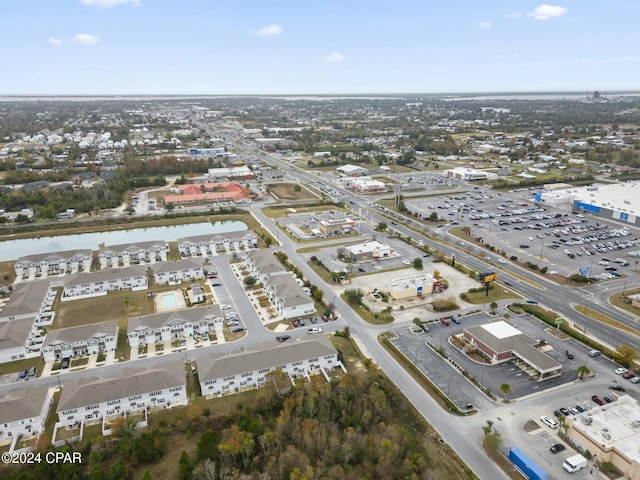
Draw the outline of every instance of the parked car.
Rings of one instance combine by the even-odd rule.
[[[456,324],[460,324],[461,323],[457,316],[453,316],[451,320]]]
[[[551,428],[557,428],[559,424],[558,423],[556,420],[552,419],[549,417],[543,415],[543,416],[540,417],[541,421]]]
[[[558,443],[553,445],[550,448],[550,452],[554,454],[564,450],[565,448],[564,444]]]
[[[591,357],[596,357],[600,355],[602,353],[598,350],[595,349],[591,350],[590,350],[588,354]]]
[[[612,390],[620,392],[625,392],[626,390],[625,388],[620,385],[616,384],[613,384],[609,386],[609,389]]]
[[[607,396],[604,396],[603,399],[606,403],[612,403],[613,401],[613,399]]]
[[[299,324],[298,320],[294,319],[291,322],[293,327],[295,328],[299,326]]]
[[[364,273],[366,270],[365,269],[360,267],[359,269],[358,267],[358,271]]]
[[[566,357],[569,359],[573,359],[574,357],[572,353],[567,350],[566,353]]]
[[[634,377],[634,374],[631,372],[626,372],[622,374],[622,377],[625,379],[630,379]]]
[[[591,398],[593,402],[594,402],[599,405],[604,405],[604,401],[599,397],[597,395],[593,395]]]
[[[629,382],[636,384],[640,382],[640,378],[639,376],[635,376],[629,380],[631,381]]]
[[[277,336],[276,339],[278,342],[282,343],[291,338],[291,336],[289,335],[279,335],[281,336]]]
[[[62,361],[62,369],[64,369],[68,368],[70,363],[70,359],[68,358],[64,358]]]
[[[214,287],[220,286],[223,284],[219,283],[211,283],[211,286]]]
[[[22,379],[26,378],[26,377],[28,373],[28,371],[26,370],[22,370],[19,375],[19,378]]]
[[[581,413],[585,411],[585,409],[580,405],[576,405],[575,408],[577,411]]]
[[[443,325],[448,326],[450,325],[450,320],[447,318],[441,318],[441,320],[440,320]]]
[[[36,374],[37,370],[35,366],[29,369],[28,374],[29,377],[34,377]]]
[[[221,304],[220,307],[222,310],[226,310],[231,309],[231,306],[227,304]]]
[[[564,416],[559,410],[556,410],[553,412],[555,416],[559,418],[559,417]]]
[[[561,413],[565,416],[570,416],[571,414],[571,412],[567,409],[568,408],[562,407],[559,409]]]

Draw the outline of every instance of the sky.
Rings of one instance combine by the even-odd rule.
[[[77,0],[2,0],[2,26],[0,30],[0,95],[128,95],[381,94],[467,92],[592,91],[640,90],[640,1],[632,0],[554,0],[546,2],[522,0]]]

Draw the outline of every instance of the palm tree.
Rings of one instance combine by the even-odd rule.
[[[498,308],[498,304],[494,301],[490,303],[490,307],[491,311],[492,314],[496,312],[494,311]]]
[[[504,395],[504,399],[505,403],[508,403],[508,398],[509,396],[512,392],[512,388],[510,384],[508,383],[502,383],[499,387],[499,391]]]
[[[585,365],[581,365],[577,367],[578,379],[583,379],[587,377],[591,372],[591,370]]]

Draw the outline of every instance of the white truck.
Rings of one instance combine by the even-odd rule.
[[[587,466],[588,460],[580,454],[576,454],[566,459],[562,465],[563,469],[569,473],[573,473],[578,471]]]

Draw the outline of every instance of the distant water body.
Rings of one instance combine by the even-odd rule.
[[[131,229],[122,229],[102,232],[10,240],[0,242],[0,261],[15,260],[23,256],[72,250],[83,249],[98,250],[101,243],[108,245],[116,245],[149,241],[175,241],[179,238],[210,234],[243,231],[247,229],[247,225],[239,221],[227,221],[212,223],[207,222],[170,226]]]

